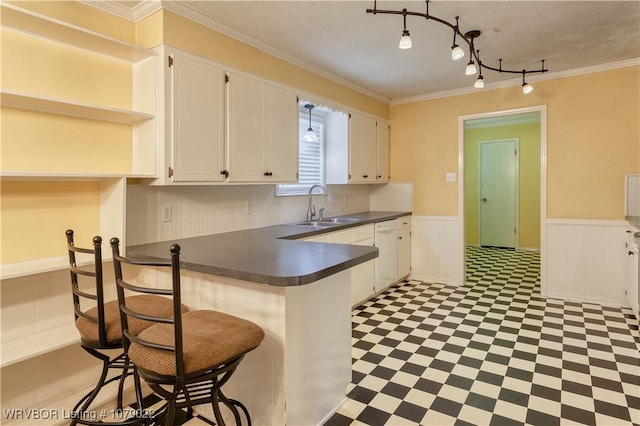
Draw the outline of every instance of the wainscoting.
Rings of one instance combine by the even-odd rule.
[[[603,220],[549,219],[542,227],[545,231],[546,243],[542,251],[542,281],[541,290],[542,296],[584,302],[615,306],[626,306],[624,283],[624,271],[626,231],[626,221]],[[464,284],[462,267],[463,263],[460,232],[462,228],[456,216],[414,216],[412,218],[412,278],[428,282],[434,282],[457,286]]]
[[[626,257],[625,245],[626,235],[625,230],[627,225],[626,221],[598,220],[580,220],[548,219],[546,227],[547,237],[547,273],[546,296],[550,297],[617,306],[626,306],[624,283],[624,268]]]
[[[427,282],[434,282],[457,286],[464,284],[462,266],[464,259],[460,258],[464,251],[460,245],[461,239],[459,233],[461,229],[458,216],[414,216],[412,218],[412,278]]]

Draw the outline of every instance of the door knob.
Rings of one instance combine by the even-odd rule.
[[[482,200],[482,202],[486,203],[487,202],[487,198],[485,197],[483,197]]]

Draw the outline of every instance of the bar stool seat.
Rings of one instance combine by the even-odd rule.
[[[150,315],[152,314],[168,318],[173,315],[173,305],[171,300],[157,296],[147,295],[137,295],[128,297],[128,303],[136,310]],[[104,303],[104,328],[106,332],[106,342],[109,344],[115,344],[122,348],[122,329],[121,325],[119,305],[117,299],[109,302]],[[79,317],[76,321],[76,326],[84,344],[91,347],[100,347],[100,340],[98,324],[90,319],[83,317]],[[139,319],[132,319],[129,323],[129,327],[132,333],[136,335],[155,323]],[[98,314],[98,308],[94,307],[86,311],[85,314],[90,317],[97,318]],[[188,310],[185,306],[183,312]]]
[[[204,371],[210,370],[212,366],[217,366],[248,352],[260,344],[264,336],[262,329],[249,321],[217,311],[200,310],[188,312],[182,315],[184,372],[186,376],[197,375]],[[139,368],[151,373],[161,376],[176,376],[176,360],[174,352],[147,347],[132,341],[128,351],[131,361]],[[173,325],[167,324],[156,324],[140,332],[138,338],[161,345],[174,345]]]

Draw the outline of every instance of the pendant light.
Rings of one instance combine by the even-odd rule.
[[[522,86],[522,90],[524,94],[528,94],[532,92],[534,90],[532,86],[525,81],[525,71],[522,72],[523,81]]]
[[[412,46],[412,42],[409,31],[407,30],[406,25],[406,14],[407,10],[403,8],[404,28],[402,34],[402,36],[399,43],[399,48],[402,49],[410,49]]]
[[[310,104],[305,104],[304,107],[308,109],[309,113],[309,123],[308,128],[303,137],[303,141],[308,142],[318,142],[319,140],[311,125],[311,111],[315,108],[314,105]]]
[[[458,22],[459,16],[456,16],[456,26],[454,31],[453,44],[451,50],[452,61],[453,60],[458,60],[464,57],[465,53],[463,49],[456,43],[456,37],[459,31]]]
[[[474,88],[480,88],[478,89],[484,88],[484,81],[482,73],[482,63],[480,59],[480,50],[477,50],[476,52],[478,60],[479,75],[476,80],[474,84]]]

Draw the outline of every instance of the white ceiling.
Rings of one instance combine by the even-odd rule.
[[[373,1],[173,1],[161,1],[163,7],[185,15],[291,61],[390,100],[394,100],[470,88],[476,77],[463,75],[468,56],[454,63],[449,56],[454,32],[442,24],[416,17],[407,16],[407,27],[411,33],[414,48],[407,50],[397,49],[402,29],[402,15],[365,14],[366,8],[373,8]],[[503,68],[516,70],[540,68],[541,58],[552,73],[632,60],[640,58],[640,1],[434,1],[430,2],[429,11],[431,15],[453,22],[459,15],[461,32],[476,29],[483,32],[475,43],[483,63],[497,67],[499,58],[503,58]],[[104,9],[109,2],[128,13],[130,19],[159,6],[159,1],[134,1],[86,2]],[[377,8],[425,12],[425,1],[378,1]],[[502,85],[507,80],[522,80],[521,75],[484,71],[484,77],[487,87]],[[532,83],[541,77],[530,76],[526,79]]]

